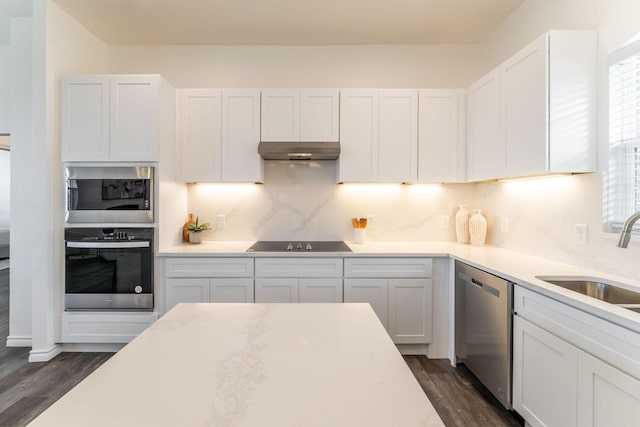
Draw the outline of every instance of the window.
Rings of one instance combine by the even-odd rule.
[[[611,54],[609,60],[609,171],[607,181],[605,185],[606,194],[604,210],[605,220],[605,230],[612,232],[619,232],[626,218],[635,212],[640,211],[640,40],[627,46]]]

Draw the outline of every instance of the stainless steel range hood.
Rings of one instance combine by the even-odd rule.
[[[340,153],[340,146],[339,142],[259,142],[258,151],[262,158],[266,160],[333,160],[337,159]]]

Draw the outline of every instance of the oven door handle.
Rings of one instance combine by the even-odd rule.
[[[72,241],[70,242],[66,242],[66,247],[73,248],[89,248],[108,249],[131,248],[146,248],[150,247],[150,241],[119,242],[76,242]]]

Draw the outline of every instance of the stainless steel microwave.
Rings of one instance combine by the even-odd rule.
[[[66,187],[66,205],[65,222],[70,223],[88,223],[99,224],[122,223],[153,223],[153,183],[154,167],[73,167],[69,166],[65,169]]]

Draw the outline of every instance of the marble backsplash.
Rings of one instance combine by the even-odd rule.
[[[434,185],[368,184],[335,184],[336,161],[306,162],[267,161],[265,165],[265,184],[189,184],[187,209],[200,217],[200,221],[211,222],[213,228],[204,239],[211,240],[353,240],[352,217],[374,216],[367,228],[367,241],[455,241],[454,218],[459,204],[464,203],[471,209],[481,208],[488,222],[487,244],[502,247],[619,275],[640,278],[640,269],[637,262],[640,246],[633,242],[628,249],[616,248],[616,235],[602,232],[601,174],[576,175],[525,181]],[[586,224],[590,228],[587,245],[575,243],[575,224]],[[217,215],[225,215],[225,228],[217,227]],[[449,217],[449,224],[443,224],[444,217]],[[507,231],[501,226],[506,222]]]

